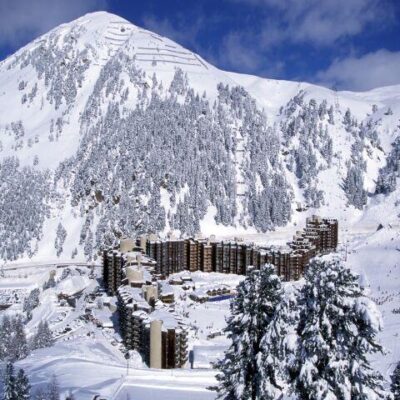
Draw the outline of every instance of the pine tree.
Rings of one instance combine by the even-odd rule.
[[[66,230],[60,222],[57,227],[56,234],[55,243],[54,247],[55,246],[57,257],[59,257],[63,251],[63,246],[65,242],[65,240],[67,236],[67,232]]]
[[[396,367],[392,375],[391,376],[391,391],[393,395],[393,400],[400,400],[400,362],[399,362]]]
[[[14,321],[13,327],[14,333],[12,344],[11,355],[12,353],[12,359],[16,360],[26,358],[29,352],[23,321],[21,316],[17,316]]]
[[[34,395],[34,400],[48,400],[47,397],[46,391],[41,388],[37,388]]]
[[[26,375],[23,369],[19,369],[15,382],[16,383],[17,399],[18,400],[29,400],[30,398],[30,390],[31,388],[28,377]]]
[[[350,204],[354,205],[357,208],[361,210],[367,201],[367,193],[364,188],[363,178],[363,174],[362,170],[358,164],[354,165],[350,164],[348,168],[346,177],[344,181],[343,188]]]
[[[38,326],[38,327],[37,331],[32,340],[32,344],[31,345],[32,349],[36,349],[50,347],[54,344],[54,340],[53,335],[50,329],[47,321],[41,321]]]
[[[219,399],[231,400],[253,400],[263,398],[262,385],[262,380],[270,372],[261,373],[259,366],[263,358],[261,352],[261,343],[267,328],[273,317],[276,307],[281,297],[281,285],[279,277],[275,273],[273,265],[266,265],[259,271],[251,269],[245,280],[238,285],[237,296],[231,304],[231,315],[228,320],[225,331],[232,344],[225,354],[225,358],[216,363],[215,367],[219,370],[217,377],[219,384],[217,390]]]
[[[302,289],[299,302],[301,306],[300,319],[298,329],[299,340],[298,357],[298,369],[295,374],[293,387],[298,399],[305,400],[330,399],[345,399],[360,400],[385,398],[386,394],[382,384],[383,380],[382,376],[371,368],[367,356],[374,353],[381,352],[382,348],[376,339],[380,324],[374,304],[363,296],[363,292],[358,283],[358,277],[345,267],[339,259],[330,259],[316,258],[310,264],[305,275],[305,284]]]
[[[32,317],[32,312],[34,308],[36,308],[39,304],[40,289],[38,288],[34,288],[30,293],[28,297],[24,299],[23,307],[23,311],[26,312],[27,318],[30,320]]]
[[[43,290],[48,290],[46,289],[52,288],[56,286],[55,276],[52,272],[49,277],[48,281],[46,281],[43,285]]]
[[[68,396],[67,394],[66,400],[75,400],[75,397],[71,391],[69,391]]]
[[[60,400],[60,391],[58,381],[55,375],[52,375],[52,377],[49,384],[48,385],[46,393],[47,395],[46,400]]]
[[[10,347],[11,349],[13,331],[10,316],[6,315],[1,319],[0,330],[0,359],[9,359],[10,357]]]
[[[285,291],[280,297],[280,301],[277,305],[274,315],[261,342],[261,356],[259,362],[259,367],[262,377],[261,396],[262,400],[277,399],[290,382],[291,371],[297,368],[296,350],[297,338],[297,334],[296,329],[298,321],[297,289],[292,286],[288,286]]]
[[[12,363],[8,362],[6,365],[3,381],[3,395],[2,400],[16,400],[18,399],[17,394],[15,378],[14,371],[14,367]]]
[[[334,125],[334,113],[333,106],[331,106],[328,111],[329,120],[328,118],[328,120],[329,124]]]
[[[1,319],[0,322],[0,360],[2,360],[5,358],[6,350],[6,335],[4,327],[4,316],[2,321]]]
[[[0,359],[13,361],[25,358],[29,352],[24,326],[24,321],[20,315],[11,318],[6,315],[0,320]]]

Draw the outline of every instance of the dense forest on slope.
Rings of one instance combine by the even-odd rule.
[[[169,39],[159,37],[105,12],[87,16],[54,29],[23,48],[0,64],[0,172],[3,190],[0,194],[0,254],[3,259],[12,260],[22,256],[32,256],[49,243],[54,243],[54,256],[92,258],[102,246],[114,243],[120,236],[173,231],[180,236],[195,235],[206,221],[217,231],[219,226],[262,233],[295,222],[303,210],[346,211],[360,215],[369,206],[371,198],[387,197],[396,190],[399,172],[399,143],[396,119],[398,108],[390,91],[376,96],[379,106],[357,94],[346,93],[340,94],[314,85],[242,77],[218,70]],[[106,39],[116,29],[120,39],[117,48]],[[139,57],[143,51],[153,53],[153,62]],[[182,57],[191,62],[182,65]]]

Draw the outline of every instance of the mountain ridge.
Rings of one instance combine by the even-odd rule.
[[[18,188],[23,176],[32,176],[31,183],[25,182],[14,200],[30,218],[26,233],[22,227],[23,220],[5,218],[0,222],[4,240],[1,251],[3,259],[44,256],[95,258],[97,248],[123,235],[174,230],[178,234],[191,235],[198,231],[205,233],[264,232],[274,228],[296,225],[313,211],[340,217],[346,227],[363,220],[373,225],[396,217],[390,213],[379,215],[373,211],[383,203],[396,207],[392,198],[398,190],[395,177],[394,194],[375,195],[377,180],[398,135],[397,123],[400,113],[400,85],[363,92],[339,92],[303,82],[278,81],[219,70],[194,53],[168,39],[135,26],[124,19],[105,12],[89,14],[55,28],[18,51],[0,64],[0,130],[3,188]],[[42,203],[31,209],[28,192],[34,194],[35,203],[43,195]],[[3,195],[0,201],[7,211],[12,198]],[[11,224],[13,228],[12,240],[7,240]],[[13,243],[22,239],[24,243],[22,247]],[[298,207],[309,209],[305,212],[296,211]]]

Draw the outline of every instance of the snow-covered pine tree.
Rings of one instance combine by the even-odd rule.
[[[291,371],[297,368],[296,350],[297,346],[297,334],[296,330],[298,321],[298,307],[297,303],[298,291],[294,286],[288,286],[280,296],[280,301],[277,305],[273,318],[269,324],[261,343],[261,350],[259,362],[259,367],[262,376],[261,397],[263,400],[276,399],[286,390],[290,380]]]
[[[0,360],[2,360],[5,358],[6,350],[6,341],[7,335],[5,329],[4,319],[9,317],[5,316],[0,320]]]
[[[361,210],[367,201],[367,193],[364,188],[363,177],[363,173],[359,165],[352,165],[350,164],[348,168],[346,177],[344,180],[343,188],[350,204],[354,205],[357,208]]]
[[[55,375],[52,375],[51,379],[47,387],[46,394],[46,400],[60,400],[60,390],[58,381]]]
[[[46,290],[50,288],[55,287],[56,283],[54,274],[52,273],[51,273],[49,278],[48,281],[43,284],[43,290]]]
[[[3,393],[2,400],[17,400],[17,394],[15,378],[14,371],[14,367],[12,363],[8,362],[5,369],[3,381]]]
[[[299,339],[298,358],[299,367],[294,376],[293,388],[297,398],[302,400],[333,399],[371,400],[387,398],[384,389],[382,376],[371,368],[367,355],[379,352],[383,349],[375,338],[380,328],[380,320],[374,303],[363,296],[363,292],[358,283],[358,277],[354,274],[337,258],[316,258],[310,264],[305,275],[305,284],[301,291],[299,302],[301,309],[298,330]]]
[[[328,120],[329,124],[334,125],[334,113],[333,106],[331,106],[328,111],[328,116],[329,116]]]
[[[11,318],[7,315],[6,315],[1,319],[0,328],[0,359],[4,360],[5,359],[9,358],[9,353],[12,341],[12,334],[13,334]]]
[[[2,218],[0,222],[0,253],[2,258],[13,260],[25,252],[30,256],[32,253],[31,245],[33,239],[40,240],[42,233],[42,226],[49,209],[47,202],[49,198],[49,171],[42,172],[29,166],[21,167],[18,157],[8,157],[0,162],[0,181],[7,185],[7,190],[0,191],[0,209],[3,210]]]
[[[272,265],[265,265],[260,271],[253,269],[249,271],[246,279],[238,285],[237,295],[231,304],[231,315],[228,319],[225,331],[228,337],[232,342],[223,359],[217,362],[215,366],[219,371],[217,378],[219,384],[216,389],[218,393],[218,398],[226,400],[254,400],[263,398],[262,386],[262,380],[269,375],[269,370],[265,369],[264,376],[261,372],[259,365],[263,358],[261,354],[261,342],[265,334],[266,330],[274,315],[275,309],[281,298],[281,283]]]
[[[0,320],[0,359],[13,361],[24,358],[28,355],[28,349],[23,319],[20,315],[11,318],[6,315]]]
[[[76,400],[76,399],[74,395],[70,390],[65,400]]]
[[[60,222],[57,227],[56,233],[55,244],[56,253],[58,257],[60,256],[63,251],[63,247],[65,240],[67,236],[67,232],[63,225]]]
[[[10,354],[10,358],[13,360],[17,360],[25,358],[29,353],[26,335],[24,327],[24,323],[21,316],[19,314],[12,322],[13,335],[13,339],[10,345],[11,345],[9,350]]]
[[[47,400],[47,396],[46,391],[41,388],[37,388],[35,392],[33,398],[35,400]]]
[[[30,398],[30,391],[31,387],[29,381],[29,380],[23,369],[19,369],[18,373],[15,379],[15,383],[17,395],[17,400],[29,400]]]
[[[393,400],[400,400],[400,362],[399,362],[396,367],[392,375],[391,376],[391,391],[393,395]]]
[[[32,340],[32,341],[31,345],[32,349],[36,349],[50,347],[54,344],[54,340],[53,335],[50,329],[47,321],[41,321],[39,324],[37,331]]]
[[[23,311],[26,312],[27,318],[30,320],[32,317],[32,312],[34,308],[36,308],[39,304],[40,289],[38,288],[34,288],[30,293],[28,297],[24,299],[23,307]]]
[[[397,182],[397,178],[400,177],[400,137],[397,137],[392,144],[392,148],[391,152],[387,156],[386,161],[386,165],[380,169],[375,192],[377,194],[388,194],[392,192],[396,189]]]

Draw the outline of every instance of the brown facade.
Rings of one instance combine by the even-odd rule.
[[[186,333],[182,330],[178,329],[167,329],[162,332],[162,353],[161,364],[163,369],[167,369],[180,368],[186,363],[187,359],[187,340]]]
[[[245,274],[250,266],[258,268],[267,263],[274,265],[280,278],[285,281],[297,280],[301,278],[311,258],[318,254],[322,254],[336,250],[338,243],[338,221],[334,219],[323,219],[316,216],[307,218],[305,229],[297,233],[287,247],[262,247],[235,241],[210,242],[202,239],[168,240],[140,240],[141,250],[145,247],[148,258],[139,256],[134,252],[129,252],[132,243],[127,241],[123,244],[129,250],[125,253],[117,250],[107,250],[103,252],[103,281],[109,295],[117,295],[121,329],[125,344],[128,349],[137,349],[143,356],[145,361],[149,366],[156,365],[161,368],[175,368],[183,366],[187,360],[187,332],[180,326],[172,327],[162,327],[162,320],[150,320],[151,305],[140,297],[134,299],[122,284],[126,275],[130,271],[136,276],[136,270],[130,270],[132,265],[143,266],[151,273],[166,277],[171,274],[185,270],[194,271]],[[163,302],[174,302],[173,296],[166,294]],[[143,286],[144,282],[136,279],[132,280]],[[129,288],[136,288],[131,282]]]
[[[212,272],[213,270],[212,247],[210,244],[206,243],[202,243],[201,245],[200,252],[201,256],[200,261],[201,270],[204,272]]]
[[[157,240],[155,241],[147,241],[146,246],[146,254],[157,262],[157,268],[156,272],[157,274],[166,276],[186,269],[188,254],[188,244],[186,240]]]
[[[119,255],[119,251],[115,250],[107,251],[106,249],[103,253],[103,279],[104,285],[109,295],[115,295],[118,288],[121,284],[123,275],[124,260]]]
[[[313,215],[312,217],[306,219],[306,228],[303,235],[306,237],[314,235],[318,235],[319,239],[317,246],[317,252],[321,252],[323,253],[332,251],[336,249],[338,244],[338,221],[335,219],[329,219],[321,218],[317,216]]]
[[[138,303],[128,293],[123,286],[117,292],[120,329],[126,348],[130,350],[137,350],[142,356],[147,365],[154,367],[151,363],[152,356],[156,355],[156,359],[160,359],[159,365],[155,366],[158,368],[180,368],[184,366],[187,360],[188,352],[187,337],[187,333],[185,329],[179,326],[172,328],[163,328],[163,324],[162,320],[156,321],[160,332],[158,338],[157,329],[151,329],[152,323],[150,309],[145,310],[142,304]],[[159,352],[159,358],[155,353]]]
[[[276,266],[278,275],[284,280],[296,280],[302,277],[305,268],[311,258],[318,254],[323,254],[335,250],[338,243],[338,221],[334,219],[325,219],[315,216],[307,218],[305,229],[296,234],[292,242],[288,243],[288,248],[258,247],[252,244],[248,244],[232,241],[210,242],[200,239],[147,241],[146,248],[146,254],[157,261],[158,267],[157,271],[160,275],[167,276],[172,273],[187,270],[192,272],[199,271],[241,274],[245,274],[249,266],[254,266],[258,268],[265,263],[270,263]]]

